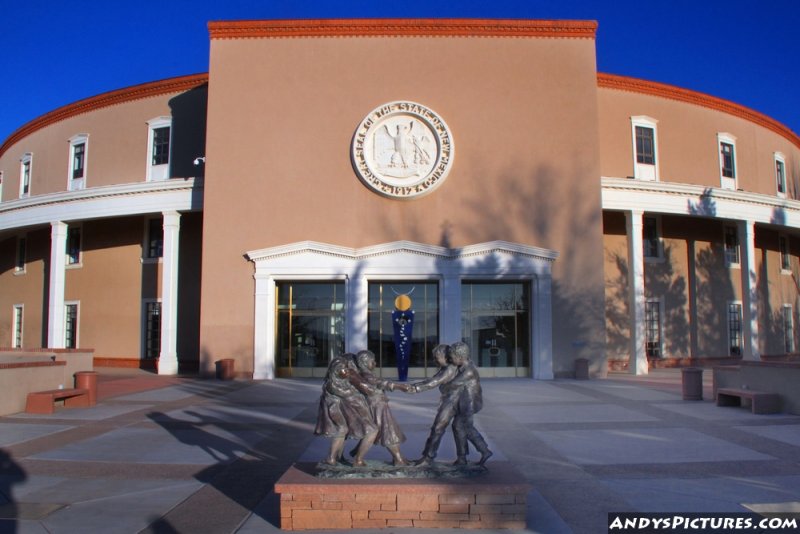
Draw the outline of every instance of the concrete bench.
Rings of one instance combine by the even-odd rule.
[[[721,388],[717,390],[716,406],[742,406],[742,399],[749,399],[751,406],[751,410],[753,414],[764,414],[779,413],[781,409],[780,396],[777,394],[759,391],[727,388]]]
[[[41,414],[52,414],[54,411],[54,405],[55,401],[63,399],[65,407],[90,407],[89,389],[71,388],[69,389],[61,389],[33,392],[29,393],[27,397],[26,413]]]

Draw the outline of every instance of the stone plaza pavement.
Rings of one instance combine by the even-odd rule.
[[[258,382],[205,380],[114,372],[100,369],[99,404],[93,408],[59,409],[52,415],[18,414],[0,418],[0,533],[261,533],[278,531],[278,501],[271,488],[293,461],[317,461],[327,452],[327,440],[313,436],[321,380],[290,379]],[[683,401],[679,370],[659,370],[641,378],[622,374],[586,381],[567,380],[489,379],[483,381],[485,408],[475,420],[495,453],[490,462],[513,461],[532,486],[527,505],[527,531],[551,534],[605,532],[608,512],[800,512],[800,415],[753,415],[743,408],[717,408],[710,400],[711,370],[704,371],[705,401]],[[393,412],[409,438],[401,450],[412,459],[419,455],[438,402],[438,391],[416,394],[390,393]],[[454,449],[450,433],[444,438],[439,460],[453,459]],[[386,449],[375,447],[368,458],[390,460]],[[413,532],[409,529],[386,529],[392,532]],[[453,532],[442,529],[416,532]]]

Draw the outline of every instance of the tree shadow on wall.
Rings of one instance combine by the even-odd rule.
[[[697,349],[698,355],[711,357],[728,356],[728,303],[737,300],[730,277],[730,269],[725,262],[724,253],[720,245],[715,245],[697,252],[695,261],[696,281]]]
[[[691,353],[691,329],[688,317],[687,282],[685,276],[675,273],[673,266],[673,248],[665,245],[663,252],[664,257],[662,262],[645,265],[646,280],[645,285],[646,298],[658,299],[663,302],[662,333],[662,348],[666,357],[688,357]],[[608,354],[625,355],[630,354],[630,327],[631,323],[630,300],[630,282],[627,258],[618,253],[608,253],[606,264],[613,264],[616,272],[615,276],[606,278],[606,299],[605,310]]]

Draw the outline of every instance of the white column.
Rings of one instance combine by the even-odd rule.
[[[462,306],[461,297],[461,281],[459,276],[455,274],[445,274],[442,286],[441,313],[440,317],[441,323],[441,332],[440,339],[442,343],[451,344],[461,340],[462,336],[461,327]],[[477,347],[471,347],[472,351],[477,351]]]
[[[254,277],[255,281],[254,340],[254,371],[253,378],[257,380],[264,379],[275,379],[275,343],[270,343],[270,339],[274,339],[275,325],[275,283],[267,273],[261,272],[257,268]]]
[[[743,330],[743,360],[760,360],[758,337],[757,282],[757,276],[755,264],[754,233],[754,221],[739,221],[737,226],[740,241],[741,257]]]
[[[65,284],[67,224],[60,222],[52,222],[51,227],[51,251],[50,256],[48,310],[48,348],[65,348],[65,306],[64,302]]]
[[[534,282],[532,300],[534,307],[532,331],[534,335],[532,360],[532,378],[543,380],[550,380],[554,379],[553,364],[552,331],[552,281],[550,275],[539,275]]]
[[[366,349],[368,345],[368,281],[366,276],[356,274],[348,277],[347,284],[347,298],[346,314],[345,351],[354,353],[358,351]]]
[[[161,350],[158,365],[158,373],[162,375],[174,375],[178,373],[177,345],[178,278],[180,223],[180,214],[176,212],[163,212],[163,256],[162,260],[161,331]]]
[[[648,364],[645,349],[645,327],[644,323],[645,305],[644,276],[643,225],[643,211],[634,210],[626,212],[626,222],[628,242],[629,290],[629,308],[631,313],[630,336],[630,353],[629,370],[631,374],[639,375],[648,374]]]

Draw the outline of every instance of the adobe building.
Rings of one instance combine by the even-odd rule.
[[[93,347],[96,365],[157,367],[159,373],[196,372],[213,375],[217,361],[232,358],[237,376],[259,379],[287,376],[321,376],[333,354],[370,348],[377,356],[382,376],[397,376],[392,319],[398,295],[408,295],[414,314],[410,376],[429,376],[436,370],[430,352],[436,344],[467,340],[483,376],[550,378],[573,375],[576,360],[587,359],[593,376],[618,368],[645,374],[650,367],[736,359],[758,360],[795,353],[798,294],[800,138],[779,122],[738,104],[673,86],[597,72],[594,21],[438,20],[327,20],[211,22],[209,73],[142,84],[81,100],[20,126],[0,147],[0,346],[16,349]]]

